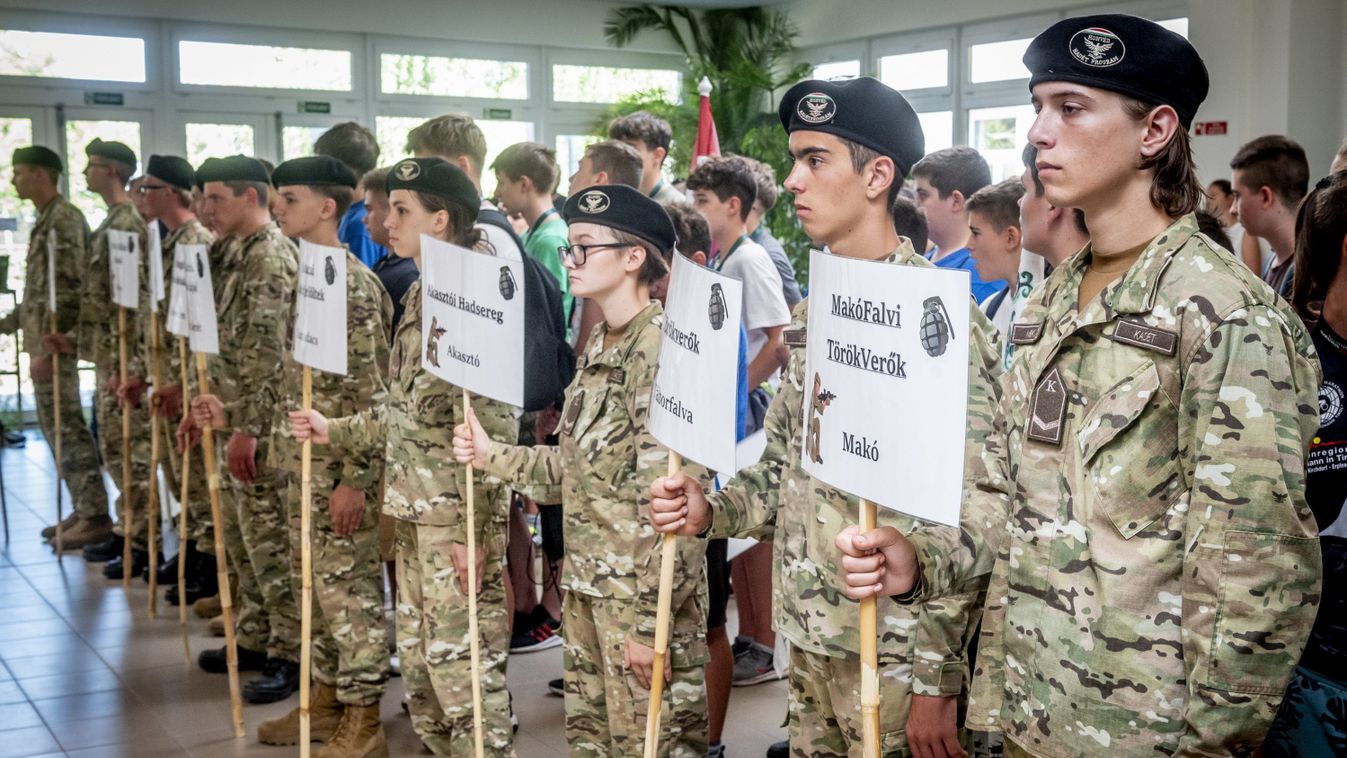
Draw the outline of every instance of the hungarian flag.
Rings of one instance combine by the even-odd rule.
[[[721,155],[720,148],[709,97],[712,90],[712,85],[708,77],[703,77],[698,86],[700,101],[699,121],[696,140],[694,146],[691,170],[694,169],[708,158]]]

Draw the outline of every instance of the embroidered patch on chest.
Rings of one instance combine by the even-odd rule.
[[[1043,322],[1032,322],[1030,323],[1016,323],[1011,325],[1010,339],[1011,343],[1017,345],[1035,344],[1041,337],[1044,326]]]
[[[1130,320],[1119,320],[1113,332],[1109,337],[1114,341],[1147,349],[1171,356],[1176,353],[1178,338],[1177,333]]]
[[[787,347],[804,347],[806,344],[807,329],[796,329],[794,330],[784,330],[782,333],[783,344]]]
[[[1063,436],[1063,425],[1067,396],[1058,368],[1054,367],[1039,383],[1034,391],[1031,403],[1027,436],[1033,440],[1059,446]]]
[[[617,368],[611,371],[607,379],[607,383],[614,385],[620,385],[624,383],[625,379],[625,369]]]

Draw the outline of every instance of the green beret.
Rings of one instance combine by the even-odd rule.
[[[136,154],[124,143],[113,141],[104,141],[99,138],[95,139],[87,145],[85,151],[88,157],[98,157],[123,163],[134,168],[137,164]]]
[[[145,173],[178,188],[190,191],[195,183],[195,172],[188,161],[178,156],[152,155],[148,160]]]
[[[344,186],[354,189],[358,183],[356,176],[350,168],[334,157],[316,155],[288,160],[277,166],[271,175],[273,186],[279,187],[295,185],[316,186]]]
[[[255,158],[242,155],[236,155],[225,158],[211,158],[203,162],[197,173],[197,179],[203,185],[209,182],[224,182],[243,181],[270,184],[270,177],[264,165]]]
[[[596,185],[581,191],[567,200],[562,212],[563,218],[569,223],[591,223],[627,232],[652,244],[662,253],[667,253],[675,247],[677,240],[676,230],[667,212],[661,204],[637,190],[625,185]]]
[[[389,193],[396,189],[413,190],[446,198],[467,209],[475,216],[481,205],[480,195],[472,181],[456,166],[440,158],[411,158],[403,160],[392,166],[388,174],[386,188]]]
[[[57,153],[45,147],[39,146],[28,146],[14,149],[12,160],[13,165],[24,165],[46,167],[59,172],[64,171],[63,163]]]

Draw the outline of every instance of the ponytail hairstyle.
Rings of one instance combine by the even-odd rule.
[[[1344,240],[1347,236],[1347,171],[1340,171],[1321,180],[1299,205],[1295,230],[1294,274],[1290,301],[1299,316],[1308,323],[1316,322],[1322,314],[1323,303],[1342,263]]]

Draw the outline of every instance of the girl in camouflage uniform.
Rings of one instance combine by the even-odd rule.
[[[674,585],[670,663],[664,672],[652,671],[661,545],[645,514],[645,481],[667,471],[667,453],[648,432],[646,424],[663,320],[661,305],[649,298],[649,285],[664,276],[676,236],[671,220],[660,205],[627,186],[595,186],[573,196],[564,207],[571,244],[562,251],[573,294],[595,301],[607,319],[595,327],[566,396],[558,446],[518,447],[497,440],[513,439],[483,428],[474,414],[455,430],[455,456],[495,476],[519,484],[562,486],[567,563],[562,584],[568,592],[564,607],[566,730],[571,756],[642,756],[650,677],[665,676],[666,687],[659,754],[702,758],[707,752],[704,666],[707,661],[703,540],[680,540]]]

